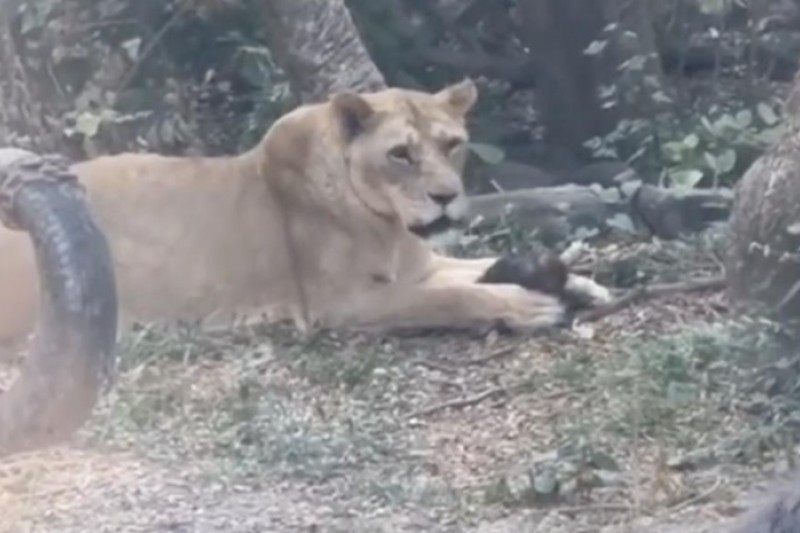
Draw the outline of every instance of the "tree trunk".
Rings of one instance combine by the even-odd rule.
[[[784,319],[800,320],[800,74],[797,74],[785,106],[787,133],[779,141],[750,167],[737,186],[729,228],[729,243],[726,266],[729,296],[736,309],[747,310],[759,308]]]
[[[11,29],[13,18],[17,11],[18,0],[0,9],[0,145],[46,151],[53,151],[60,147],[59,132],[48,126],[44,117],[48,115],[46,108],[46,101],[38,97],[40,91],[30,81],[18,56]]]
[[[641,100],[638,96],[630,98],[631,91],[641,91],[641,82],[633,82],[634,88],[620,85],[620,66],[623,61],[639,56],[643,62],[640,74],[652,76],[649,82],[656,86],[660,81],[660,70],[655,57],[655,43],[646,0],[520,0],[518,7],[518,24],[520,37],[530,50],[537,76],[538,95],[548,143],[555,151],[574,158],[585,157],[588,153],[584,143],[593,137],[606,135],[615,128],[620,118],[644,114],[641,109],[634,113],[632,107],[641,108]],[[616,86],[615,106],[605,105],[599,90]],[[602,51],[586,54],[587,49],[593,41],[606,42]],[[646,87],[648,98],[654,91],[654,87]],[[609,29],[610,23],[618,23],[615,28]]]
[[[264,0],[262,5],[268,31],[269,44],[279,63],[287,73],[294,92],[303,103],[318,102],[339,91],[372,91],[385,88],[386,82],[368,54],[347,8],[342,0]]]

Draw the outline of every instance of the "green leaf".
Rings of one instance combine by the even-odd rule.
[[[680,163],[684,158],[683,154],[687,147],[682,142],[670,141],[662,144],[661,149],[663,156],[669,161],[676,163]]]
[[[703,153],[706,164],[709,168],[716,173],[719,173],[718,161],[714,154],[707,152]]]
[[[537,494],[544,495],[555,495],[558,491],[558,480],[550,469],[535,476],[533,480],[533,488]]]
[[[607,41],[596,40],[591,42],[583,52],[586,55],[596,55],[603,51],[609,42]]]
[[[743,129],[749,127],[752,123],[753,115],[751,111],[746,109],[738,112],[736,116],[736,121],[738,126]]]
[[[698,0],[698,6],[703,14],[708,15],[717,15],[722,14],[730,8],[730,0]]]
[[[717,171],[721,174],[725,174],[731,172],[734,168],[737,160],[737,156],[734,150],[729,148],[725,150],[715,158],[718,166]]]
[[[659,90],[655,92],[652,96],[654,102],[667,104],[672,103],[672,99],[663,92]]]
[[[757,105],[757,111],[759,115],[763,122],[769,126],[775,125],[779,121],[778,117],[770,106],[762,102]]]
[[[691,189],[695,188],[704,176],[703,172],[697,169],[688,169],[686,170],[673,170],[669,171],[669,177],[672,185],[678,187]]]
[[[718,135],[720,135],[724,133],[726,129],[730,129],[737,130],[741,128],[739,124],[735,118],[729,114],[725,113],[716,120],[714,124],[714,128]]]
[[[138,37],[131,39],[127,40],[121,43],[122,48],[125,50],[130,60],[134,62],[138,61],[142,40]]]
[[[88,112],[84,112],[76,118],[75,130],[82,134],[87,138],[91,138],[95,136],[99,130],[102,119],[100,116]]]
[[[628,198],[632,197],[635,192],[641,187],[643,183],[641,179],[635,179],[637,180],[628,181],[621,184],[620,188],[623,194]]]
[[[755,135],[755,140],[765,146],[771,145],[778,141],[783,133],[783,127],[777,126],[772,128],[766,129],[759,132]]]
[[[714,125],[709,121],[707,117],[703,116],[702,118],[701,116],[701,123],[707,131],[713,135],[717,135],[717,131],[718,131],[715,125]]]
[[[600,231],[596,228],[588,228],[584,226],[580,226],[576,228],[572,235],[575,240],[587,240],[598,235]]]
[[[646,58],[640,55],[636,55],[627,60],[620,64],[618,68],[619,71],[639,71],[643,70],[646,62]]]
[[[598,90],[598,94],[601,99],[607,99],[612,97],[616,95],[617,91],[617,87],[614,85],[602,85]]]
[[[700,139],[696,134],[692,133],[684,137],[683,144],[690,149],[695,149],[699,145]]]
[[[636,229],[632,220],[629,216],[623,213],[617,213],[612,217],[606,220],[606,224],[611,227],[627,233],[636,233]]]
[[[496,146],[484,143],[474,142],[470,142],[468,145],[469,149],[473,151],[482,161],[488,164],[493,165],[499,164],[505,160],[505,154],[503,150]]]
[[[641,146],[631,155],[626,159],[626,163],[631,163],[644,156],[647,152],[647,146]],[[625,173],[625,172],[620,175],[614,176],[614,181],[623,181],[627,177],[631,175],[635,175],[635,172]]]

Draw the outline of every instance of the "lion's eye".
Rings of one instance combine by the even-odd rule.
[[[407,145],[398,145],[389,150],[388,155],[390,159],[396,160],[404,163],[409,164],[413,162],[409,148]]]

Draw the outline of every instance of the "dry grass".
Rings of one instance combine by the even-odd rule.
[[[559,332],[533,338],[442,336],[403,338],[324,332],[306,339],[284,326],[211,335],[192,330],[166,331],[150,328],[131,333],[121,347],[123,371],[113,393],[71,447],[16,458],[0,467],[1,531],[240,531],[402,531],[498,533],[517,531],[702,531],[740,511],[742,490],[771,475],[761,464],[782,465],[793,456],[794,387],[793,360],[783,357],[776,376],[774,359],[764,359],[774,346],[769,324],[731,321],[719,293],[676,296],[631,307],[579,333]],[[713,271],[715,263],[706,241],[686,245],[652,244],[624,257],[627,265],[653,279],[664,279],[679,266],[681,273]],[[604,276],[616,275],[607,264],[597,266]]]

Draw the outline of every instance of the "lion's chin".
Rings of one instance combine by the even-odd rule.
[[[426,224],[410,225],[409,230],[416,235],[424,239],[429,239],[438,235],[444,234],[453,230],[457,230],[462,227],[461,223],[452,219],[446,215],[442,215],[431,222]]]

